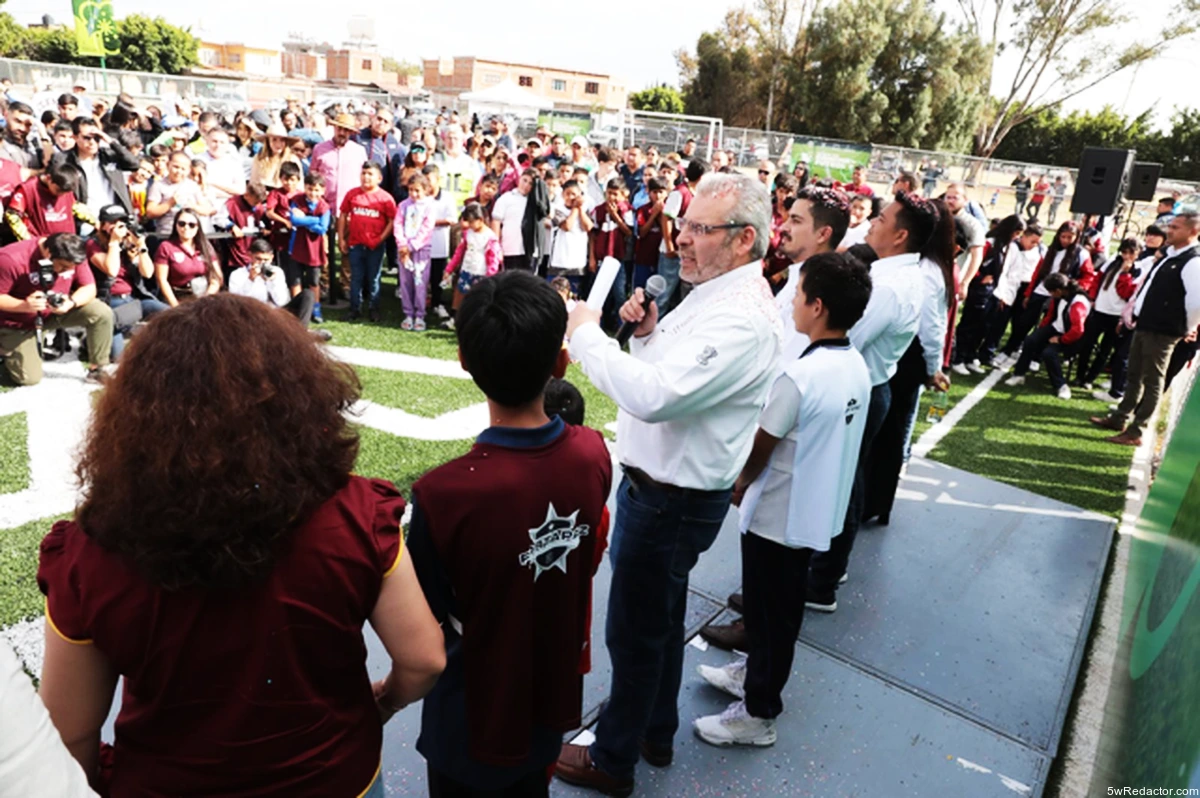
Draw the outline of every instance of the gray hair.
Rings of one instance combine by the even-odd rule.
[[[734,204],[729,222],[753,226],[756,236],[749,255],[755,259],[762,259],[767,253],[770,238],[771,206],[770,194],[766,187],[754,177],[738,172],[723,173],[711,172],[703,176],[697,186],[696,195],[716,199],[733,196]]]

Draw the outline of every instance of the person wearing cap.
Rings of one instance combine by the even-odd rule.
[[[515,152],[516,146],[514,140],[509,131],[509,126],[506,119],[500,116],[496,116],[491,118],[491,133],[496,143],[497,148],[507,150],[510,154]]]
[[[73,149],[55,155],[52,161],[69,167],[76,176],[75,191],[76,199],[97,215],[102,208],[117,202],[130,216],[134,210],[124,173],[138,169],[139,159],[118,141],[106,134],[95,120],[88,116],[78,116],[72,124],[75,145]]]
[[[581,166],[586,169],[589,173],[595,170],[597,163],[593,156],[590,143],[586,136],[580,135],[575,135],[570,142],[570,150],[572,163],[577,166]]]
[[[256,137],[262,142],[261,148],[252,161],[250,177],[250,183],[259,183],[269,189],[279,189],[282,184],[279,174],[280,168],[284,162],[301,163],[291,148],[301,139],[290,134],[282,123],[273,123],[263,133],[257,133]]]
[[[338,113],[332,119],[333,137],[316,145],[313,149],[311,171],[321,175],[326,180],[325,199],[330,208],[340,209],[347,195],[359,185],[363,165],[367,160],[366,149],[352,138],[358,131],[353,117],[347,113]],[[329,237],[328,291],[322,291],[334,302],[348,293],[349,275],[348,258],[338,258],[338,279],[332,279],[334,272],[333,256],[340,251],[335,227],[330,227]]]
[[[87,240],[87,263],[91,270],[97,287],[97,296],[113,310],[114,330],[111,354],[113,361],[119,360],[133,325],[169,308],[166,304],[153,297],[143,283],[154,277],[154,266],[143,238],[130,230],[128,224],[130,216],[122,205],[113,203],[100,209],[95,235]]]

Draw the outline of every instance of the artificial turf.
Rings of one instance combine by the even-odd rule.
[[[42,539],[50,530],[54,522],[67,515],[36,520],[15,528],[0,530],[2,541],[0,545],[0,629],[29,618],[40,616],[43,611],[43,598],[36,584],[39,545]]]
[[[357,366],[356,370],[362,384],[362,398],[384,406],[400,409],[412,414],[430,418],[485,401],[485,397],[472,380]]]
[[[1076,390],[1076,398],[1066,402],[1051,394],[1048,381],[1042,375],[1031,375],[1025,385],[1014,389],[999,383],[968,413],[930,453],[930,458],[975,474],[1106,515],[1119,517],[1124,507],[1132,449],[1104,441],[1112,433],[1089,424],[1088,416],[1104,414],[1107,405]]]
[[[27,417],[25,413],[21,412],[0,417],[0,494],[8,494],[26,489],[29,485],[29,467],[27,445],[28,434]]]

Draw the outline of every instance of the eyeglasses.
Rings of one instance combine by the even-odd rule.
[[[742,228],[749,226],[747,223],[733,222],[715,225],[709,225],[697,222],[685,218],[679,220],[682,232],[690,232],[693,236],[706,236],[718,230],[726,230]]]
[[[77,137],[76,139],[91,142],[96,142],[100,141],[99,135],[95,134],[91,134],[89,135],[82,135]]]
[[[176,223],[177,228],[190,229],[197,229],[200,225],[194,221],[180,221]]]
[[[759,168],[758,173],[761,176],[765,176],[770,174],[770,170],[760,169]]]

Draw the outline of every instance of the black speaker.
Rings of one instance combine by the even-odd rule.
[[[1071,213],[1112,215],[1124,193],[1127,178],[1133,162],[1134,150],[1087,147],[1084,151],[1070,208]]]
[[[1157,163],[1143,162],[1135,162],[1132,168],[1126,192],[1126,198],[1133,201],[1154,201],[1158,182],[1162,169],[1162,165]]]

